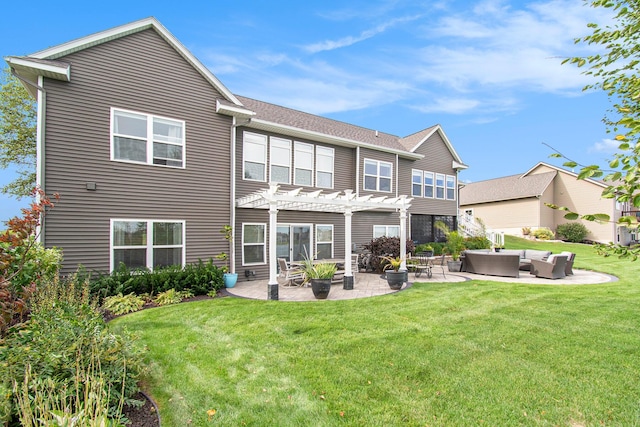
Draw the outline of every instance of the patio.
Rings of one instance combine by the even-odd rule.
[[[553,280],[538,278],[522,271],[519,278],[481,275],[464,272],[455,273],[447,272],[446,277],[436,268],[433,273],[433,277],[429,279],[424,276],[416,279],[413,273],[409,273],[409,282],[404,284],[400,291],[390,289],[387,281],[378,274],[370,273],[356,273],[352,290],[345,290],[341,284],[333,285],[329,294],[327,300],[335,300],[365,298],[399,292],[410,287],[415,282],[453,283],[471,280],[479,280],[500,282],[547,285],[577,285],[596,284],[617,281],[615,277],[605,274],[591,271],[574,269],[574,274],[565,278]],[[235,287],[224,289],[228,295],[242,298],[268,300],[268,280],[259,280],[238,282]],[[278,285],[279,301],[323,301],[315,299],[310,287],[289,287]]]

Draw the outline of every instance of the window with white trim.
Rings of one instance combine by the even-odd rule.
[[[334,149],[329,147],[316,146],[316,186],[324,188],[333,188],[334,166]]]
[[[445,175],[443,174],[436,174],[436,198],[439,199],[445,199]]]
[[[276,183],[291,184],[291,141],[282,138],[270,137],[270,181]]]
[[[155,269],[161,267],[176,265],[184,266],[185,260],[185,247],[184,243],[185,221],[143,220],[119,220],[111,220],[111,270],[117,269],[122,262],[130,269],[142,268]]]
[[[364,159],[364,189],[373,191],[388,192],[392,191],[391,181],[392,171],[392,164],[393,163],[369,159]]]
[[[400,225],[373,225],[373,238],[377,238],[385,236],[388,237],[400,237]]]
[[[267,136],[248,132],[244,132],[243,137],[243,176],[245,180],[249,180],[266,182],[267,141]]]
[[[316,224],[316,251],[315,251],[317,259],[326,259],[333,258],[333,225],[329,224],[326,225],[322,224]]]
[[[427,198],[433,198],[434,196],[434,173],[432,172],[424,171],[424,197]]]
[[[111,160],[184,168],[185,162],[185,121],[172,119],[141,113],[111,108]]]
[[[242,223],[242,265],[248,265],[265,264],[266,256],[266,224],[262,223]]]
[[[422,194],[422,189],[423,171],[413,169],[412,172],[412,196],[417,197],[422,197],[423,193]]]
[[[314,145],[296,141],[294,144],[294,185],[313,186],[314,158]]]
[[[455,183],[456,181],[455,176],[447,175],[446,178],[446,199],[449,200],[455,200]]]

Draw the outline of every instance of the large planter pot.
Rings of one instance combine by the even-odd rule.
[[[396,290],[401,289],[403,285],[406,280],[406,272],[402,271],[386,271],[386,277],[387,281],[391,289]]]
[[[462,261],[458,260],[456,261],[447,261],[448,270],[451,272],[459,272],[461,271]]]
[[[327,299],[328,295],[331,288],[331,279],[311,279],[311,285],[313,293],[316,299]]]
[[[237,282],[238,277],[238,273],[224,273],[223,276],[223,281],[226,288],[231,288],[235,286]]]

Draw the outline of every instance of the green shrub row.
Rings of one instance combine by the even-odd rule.
[[[101,274],[90,279],[90,285],[91,293],[98,296],[101,300],[106,297],[133,293],[137,295],[148,294],[153,296],[171,289],[178,291],[189,291],[194,295],[204,295],[220,289],[224,286],[222,269],[213,264],[213,260],[211,259],[206,262],[200,260],[196,263],[186,265],[183,269],[179,266],[173,266],[157,269],[153,271],[141,269],[137,270],[130,270],[123,264],[110,274]]]
[[[138,382],[145,369],[143,350],[128,333],[116,334],[109,331],[95,300],[90,295],[88,283],[73,277],[64,281],[55,281],[41,284],[31,300],[31,312],[29,320],[9,329],[0,347],[0,423],[20,422],[29,426],[28,419],[51,418],[52,414],[42,408],[52,408],[69,407],[72,414],[86,411],[84,393],[79,393],[88,383],[101,388],[100,399],[103,409],[95,408],[97,412],[113,414],[117,418],[122,404],[135,403],[131,399],[138,391]]]

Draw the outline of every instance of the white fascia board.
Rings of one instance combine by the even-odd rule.
[[[70,65],[62,66],[58,66],[51,64],[46,64],[29,60],[24,58],[14,57],[6,57],[4,58],[8,65],[18,71],[22,69],[26,69],[38,75],[44,75],[48,77],[56,78],[59,80],[70,81],[70,76],[71,70]]]
[[[282,133],[291,136],[295,136],[321,142],[350,147],[361,147],[373,150],[395,154],[403,158],[417,160],[424,158],[424,155],[402,151],[349,139],[329,135],[322,133],[280,124],[254,118],[245,126],[251,128]]]
[[[232,106],[223,104],[218,100],[216,100],[216,112],[222,114],[228,115],[241,118],[247,118],[252,117],[256,115],[256,113],[240,106]]]
[[[242,104],[192,53],[157,20],[153,17],[149,17],[144,19],[120,26],[61,44],[35,53],[29,56],[40,59],[53,59],[100,44],[151,28],[156,31],[171,45],[218,90],[222,93],[225,98],[237,105],[242,106]]]
[[[411,151],[414,151],[430,138],[434,133],[438,132],[442,138],[454,158],[454,166],[457,162],[457,164],[461,166],[456,167],[463,169],[468,167],[463,162],[440,125],[434,126],[431,132],[428,133],[423,140],[414,147]]]

